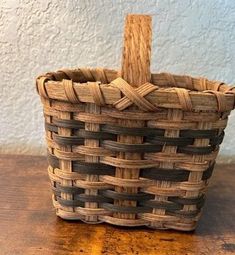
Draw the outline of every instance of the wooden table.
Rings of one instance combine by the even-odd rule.
[[[0,155],[0,255],[32,255],[39,254],[48,255],[55,254],[60,255],[64,254],[103,255],[142,254],[153,255],[174,255],[178,254],[183,255],[206,255],[235,254],[235,176],[234,165],[218,165],[213,176],[207,198],[207,202],[204,209],[204,214],[196,231],[192,233],[184,233],[173,231],[156,231],[143,228],[131,229],[112,226],[104,224],[96,225],[89,225],[79,222],[66,222],[55,216],[55,213],[51,203],[51,197],[49,181],[47,175],[47,163],[45,157],[33,156],[18,156]]]

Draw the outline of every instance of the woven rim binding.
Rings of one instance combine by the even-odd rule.
[[[126,81],[119,77],[118,72],[113,70],[97,68],[93,69],[85,69],[81,68],[72,70],[65,69],[52,73],[48,73],[42,76],[37,79],[37,89],[40,96],[49,99],[54,99],[63,101],[67,101],[71,103],[94,103],[99,106],[112,105],[118,110],[122,111],[135,104],[141,110],[147,112],[152,112],[157,111],[161,108],[175,108],[187,111],[216,111],[220,112],[231,111],[235,106],[235,88],[221,82],[215,81],[210,81],[204,78],[194,78],[187,76],[172,75],[168,73],[151,74],[151,83],[146,83],[137,88],[130,86]]]

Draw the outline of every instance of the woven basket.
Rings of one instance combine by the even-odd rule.
[[[37,78],[37,89],[44,107],[46,138],[48,146],[49,175],[52,184],[53,200],[57,215],[64,219],[79,220],[94,224],[104,222],[116,225],[129,226],[146,226],[159,229],[174,229],[188,231],[195,229],[197,221],[200,217],[205,198],[205,194],[214,166],[220,143],[222,142],[229,113],[234,107],[235,96],[233,88],[223,83],[185,76],[173,75],[168,73],[150,74],[151,17],[142,15],[128,15],[126,21],[123,57],[121,72],[99,68],[80,68],[73,70],[66,69],[48,73]]]

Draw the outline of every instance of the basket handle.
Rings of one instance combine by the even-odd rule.
[[[121,74],[122,78],[128,82],[132,87],[137,87],[147,82],[150,82],[151,78],[150,68],[151,52],[152,28],[152,20],[151,16],[147,15],[127,15],[125,23],[124,40],[124,46],[122,56],[122,65]]]

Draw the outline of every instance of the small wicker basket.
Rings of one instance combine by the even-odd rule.
[[[195,78],[164,73],[150,74],[151,40],[151,17],[142,15],[128,15],[126,21],[123,57],[121,72],[99,68],[81,68],[73,70],[66,69],[48,73],[37,78],[37,89],[44,107],[46,138],[48,146],[49,175],[52,184],[53,200],[57,215],[64,219],[79,220],[94,224],[103,222],[124,226],[146,226],[159,229],[174,229],[188,231],[195,229],[204,203],[208,181],[211,176],[221,141],[222,142],[228,117],[235,104],[234,88],[220,82],[210,81],[204,78]]]

